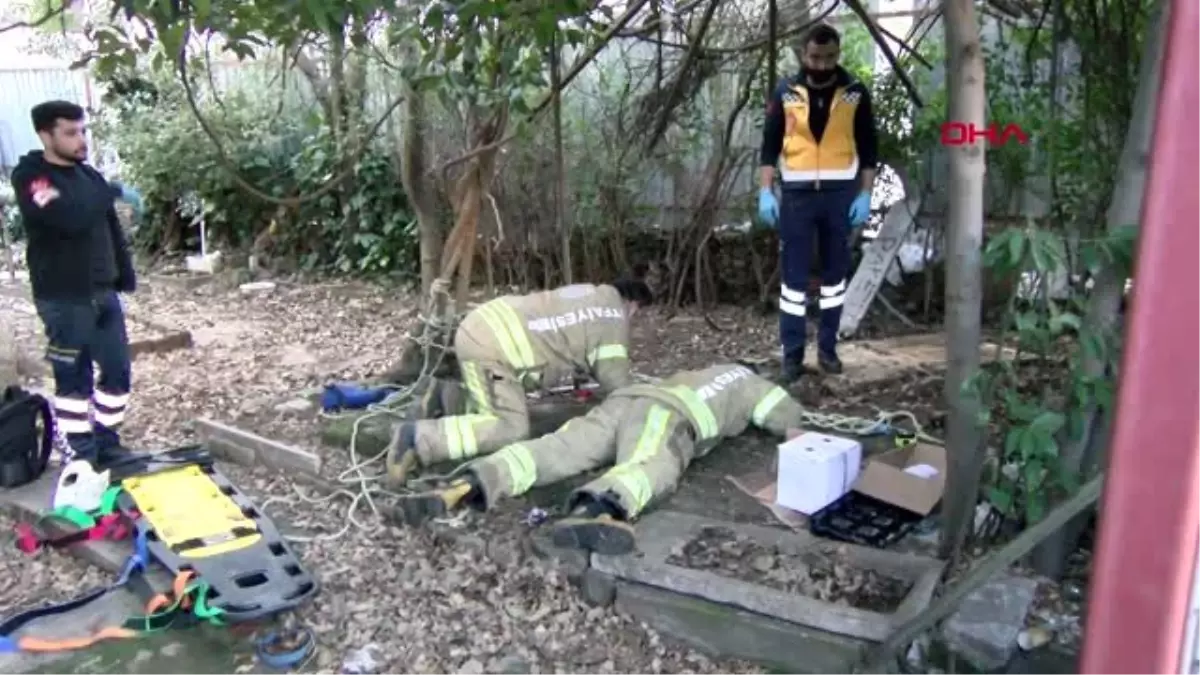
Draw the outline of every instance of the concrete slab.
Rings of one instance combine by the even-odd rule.
[[[206,444],[215,456],[243,464],[259,463],[286,472],[298,472],[314,476],[320,476],[321,458],[310,452],[292,445],[267,438],[246,430],[212,420],[202,418],[195,421],[195,430],[202,443]]]
[[[1003,668],[1016,653],[1018,634],[1025,625],[1026,617],[1035,598],[1038,583],[1032,579],[1008,575],[997,577],[967,597],[956,612],[945,622],[943,634],[948,647],[980,670],[989,671]]]
[[[660,632],[714,657],[743,659],[763,665],[775,672],[790,673],[832,673],[845,672],[852,658],[858,654],[864,643],[854,639],[703,599],[633,582],[617,580],[615,605],[617,610],[646,623]]]
[[[845,367],[845,373],[836,378],[850,384],[861,384],[886,380],[906,371],[917,369],[939,370],[945,366],[945,335],[941,333],[904,336],[880,340],[848,341],[839,344],[838,353]],[[986,362],[994,359],[997,352],[996,344],[984,342],[981,346],[981,357]],[[815,349],[811,359],[815,362]],[[1011,349],[1004,353],[1010,355]]]
[[[21,487],[0,491],[0,506],[19,519],[29,521],[35,519],[50,509],[51,494],[57,481],[57,467],[52,467],[37,480]],[[132,552],[129,542],[100,541],[82,543],[72,546],[71,552],[82,559],[114,575],[119,573]],[[154,564],[148,571],[132,580],[133,590],[148,597],[152,594],[171,590],[172,577],[165,569]]]
[[[209,274],[183,271],[175,274],[165,274],[163,273],[147,275],[149,282],[153,284],[177,288],[184,290],[192,290],[208,283],[213,280],[213,275]]]
[[[131,342],[129,346],[131,358],[135,359],[142,354],[159,353],[191,348],[193,344],[193,339],[190,332],[177,330],[158,336],[139,339]]]
[[[624,556],[592,556],[591,567],[619,579],[741,608],[758,614],[847,637],[878,641],[884,640],[896,626],[916,615],[928,605],[944,564],[933,559],[843,544],[831,543],[808,534],[743,524],[734,524],[677,512],[658,511],[639,521],[637,528],[637,552]],[[785,554],[798,555],[832,544],[850,564],[911,582],[912,586],[898,608],[892,613],[875,612],[831,603],[704,571],[667,564],[667,559],[676,548],[683,546],[709,527],[727,527],[761,545],[775,547]]]

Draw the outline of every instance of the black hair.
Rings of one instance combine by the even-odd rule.
[[[38,104],[31,109],[31,119],[36,132],[52,132],[60,119],[71,121],[80,121],[84,119],[84,109],[77,104],[61,100],[53,100]]]
[[[644,281],[640,279],[631,277],[624,277],[616,281],[612,284],[617,290],[621,298],[627,302],[634,302],[643,307],[653,304],[654,298],[653,294],[648,284]]]
[[[819,45],[825,45],[831,43],[840,46],[840,34],[836,29],[826,23],[822,23],[815,26],[806,33],[803,41],[802,46],[806,47],[811,43],[815,43]]]

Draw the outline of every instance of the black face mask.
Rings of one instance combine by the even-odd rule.
[[[836,69],[820,69],[806,68],[805,71],[806,76],[814,82],[819,83],[825,83],[831,80],[836,73]]]

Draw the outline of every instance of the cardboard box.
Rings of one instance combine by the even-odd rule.
[[[942,498],[945,487],[947,464],[945,447],[928,444],[918,443],[908,447],[892,450],[870,457],[853,486],[853,490],[923,516],[929,514]]]
[[[862,444],[855,440],[812,432],[807,432],[791,438],[778,446],[776,504],[807,515],[813,514],[844,495],[857,483],[862,462]]]

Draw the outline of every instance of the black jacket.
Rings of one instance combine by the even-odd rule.
[[[46,162],[41,151],[34,151],[22,156],[12,175],[12,181],[28,242],[27,257],[33,295],[36,299],[55,300],[84,300],[96,291],[109,288],[125,292],[133,291],[136,286],[136,277],[127,243],[115,211],[115,199],[120,193],[93,168],[85,164],[62,166]],[[96,278],[107,266],[97,262],[107,260],[111,262],[112,279]]]

